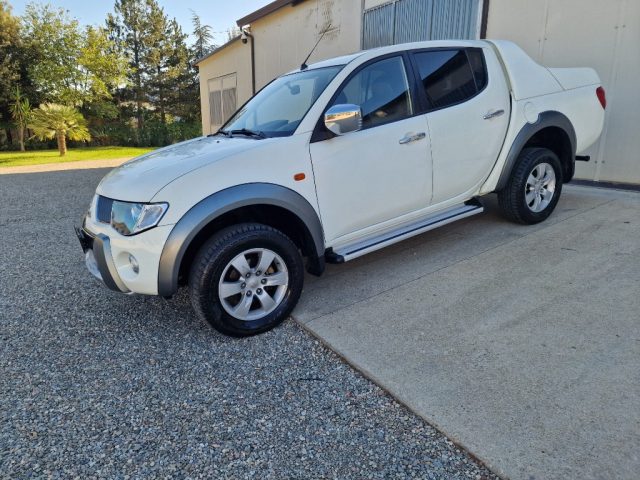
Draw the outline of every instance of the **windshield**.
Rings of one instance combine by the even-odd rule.
[[[245,133],[254,132],[266,137],[291,136],[307,112],[337,73],[341,70],[343,66],[334,66],[303,71],[277,78],[263,89],[245,104],[224,126],[220,131],[224,133]]]

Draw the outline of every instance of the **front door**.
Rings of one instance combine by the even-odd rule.
[[[311,143],[310,147],[320,211],[327,243],[334,244],[348,241],[384,228],[406,214],[427,207],[431,197],[431,158],[427,122],[424,115],[414,116],[415,108],[402,55],[396,55],[367,64],[348,79],[330,106],[341,104],[356,104],[362,108],[363,123],[362,130]]]

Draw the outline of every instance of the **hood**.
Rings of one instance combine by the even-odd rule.
[[[254,149],[264,142],[270,142],[270,139],[259,140],[240,136],[229,138],[222,136],[201,137],[157,150],[136,158],[114,169],[103,178],[96,190],[98,194],[119,200],[139,202],[147,202],[162,188],[175,179],[192,171],[240,152]]]

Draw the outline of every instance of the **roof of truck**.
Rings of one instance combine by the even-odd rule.
[[[309,65],[309,69],[326,67],[340,65],[345,65],[361,57],[373,58],[395,52],[399,51],[431,48],[464,47],[482,47],[488,45],[486,41],[480,40],[436,40],[434,41],[426,41],[398,44],[374,48],[357,52],[352,54],[336,57],[320,61]]]

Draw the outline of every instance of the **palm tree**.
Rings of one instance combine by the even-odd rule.
[[[66,139],[77,141],[87,141],[91,139],[84,116],[72,107],[62,105],[46,103],[42,105],[31,113],[30,120],[28,124],[29,128],[33,130],[35,136],[41,140],[50,140],[56,137],[60,156],[64,156],[67,150],[66,143]]]
[[[10,106],[10,112],[17,128],[19,145],[20,145],[20,151],[25,151],[24,138],[24,133],[28,122],[31,109],[29,101],[21,92],[19,87],[17,86],[13,102]]]

